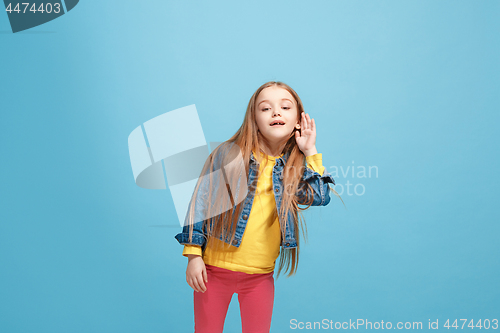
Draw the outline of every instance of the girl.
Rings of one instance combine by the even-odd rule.
[[[322,165],[322,155],[316,151],[316,123],[304,112],[302,103],[296,92],[285,83],[271,81],[260,86],[250,99],[243,122],[236,134],[213,151],[204,166],[193,195],[182,232],[175,236],[179,243],[184,245],[183,255],[189,258],[186,273],[186,281],[194,290],[195,333],[213,333],[222,332],[227,311],[233,294],[238,293],[243,332],[269,332],[271,323],[274,298],[274,270],[276,260],[281,253],[278,276],[283,268],[290,269],[288,276],[294,275],[297,269],[299,249],[299,219],[303,224],[303,217],[300,211],[313,206],[327,205],[330,200],[329,191],[336,193],[327,183],[335,184],[334,180]],[[308,206],[301,209],[298,204]]]

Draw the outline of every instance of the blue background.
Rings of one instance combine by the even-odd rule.
[[[280,80],[295,88],[317,125],[317,148],[328,171],[338,169],[337,184],[363,184],[363,196],[337,188],[347,208],[333,195],[330,205],[307,210],[308,244],[302,243],[299,270],[293,278],[278,278],[271,332],[290,332],[290,321],[352,320],[422,322],[426,331],[429,318],[442,326],[447,319],[498,319],[500,304],[498,187],[499,183],[498,126],[499,117],[500,1],[147,1],[109,1],[81,1],[71,12],[41,26],[12,35],[6,13],[0,15],[1,62],[0,71],[1,148],[0,253],[0,332],[193,332],[193,292],[184,279],[187,260],[174,237],[181,227],[156,227],[179,224],[169,190],[144,190],[134,183],[126,139],[133,129],[157,115],[195,103],[207,141],[225,141],[240,127],[251,94],[265,81]],[[225,332],[241,331],[238,302],[235,294],[226,319]],[[339,172],[353,166],[376,166],[379,173],[363,178]]]

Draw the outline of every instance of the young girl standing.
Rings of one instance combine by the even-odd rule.
[[[183,231],[175,236],[179,243],[184,245],[183,255],[189,258],[186,273],[186,281],[194,290],[195,333],[215,333],[222,332],[227,311],[233,294],[238,293],[243,333],[256,332],[269,332],[271,323],[274,299],[274,271],[276,258],[281,254],[278,276],[283,268],[290,269],[288,276],[294,275],[297,269],[299,249],[299,221],[303,222],[301,211],[313,206],[327,205],[330,200],[329,191],[336,193],[327,183],[336,184],[322,164],[322,155],[316,151],[316,123],[304,111],[302,103],[296,92],[285,83],[271,81],[260,86],[250,99],[243,123],[235,135],[215,149],[210,155],[203,169],[202,174],[195,189]],[[298,204],[308,206],[301,208]]]

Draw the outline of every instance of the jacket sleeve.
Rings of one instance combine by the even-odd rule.
[[[206,170],[205,174],[200,176],[197,183],[199,186],[197,193],[193,193],[193,197],[189,204],[182,232],[178,233],[175,238],[180,244],[198,246],[203,250],[206,246],[208,240],[204,222],[209,220],[211,217],[207,216],[207,206],[213,207],[213,203],[208,203],[208,197],[214,199],[219,188],[226,185],[221,177],[221,173],[220,169],[223,162],[223,158],[232,149],[237,147],[233,144],[223,143],[213,156],[208,158],[205,163],[204,168]],[[193,228],[192,241],[189,240],[189,231],[190,227],[188,218],[191,207],[194,203],[194,214],[192,222]],[[210,167],[212,157],[214,166]],[[211,178],[212,183],[209,182]],[[189,252],[193,254],[194,252]]]
[[[189,204],[182,231],[175,236],[175,239],[182,245],[190,245],[203,247],[206,243],[207,237],[203,229],[206,218],[205,214],[209,189],[209,183],[210,173],[216,168],[214,160],[214,167],[208,170],[206,174],[199,177],[197,183],[199,186],[197,193],[193,193],[193,196]],[[190,228],[189,221],[189,213],[193,204],[194,204],[193,227],[192,240],[189,240],[189,232]],[[204,168],[209,166],[211,159],[210,157],[206,160]]]
[[[333,177],[327,172],[322,164],[322,153],[317,154],[306,157],[307,166],[304,170],[301,183],[299,183],[299,188],[297,193],[298,203],[306,206],[310,198],[311,193],[307,193],[307,184],[309,184],[313,191],[313,199],[312,206],[326,206],[330,201],[330,190],[329,183],[335,184]]]
[[[181,232],[176,235],[175,238],[181,245],[193,245],[204,246],[207,240],[207,238],[203,230],[203,224],[204,220],[197,211],[202,210],[202,204],[201,200],[197,200],[197,203],[195,207],[195,221],[193,224],[193,230],[191,243],[189,240],[189,230],[190,226],[187,223],[187,216],[183,227]],[[188,215],[189,213],[189,207],[188,209]]]

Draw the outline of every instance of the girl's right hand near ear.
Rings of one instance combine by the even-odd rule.
[[[208,282],[206,269],[205,264],[202,257],[198,255],[189,254],[188,256],[189,260],[186,272],[186,280],[190,287],[192,287],[195,291],[200,292],[205,292],[207,288],[206,287],[205,282]]]

